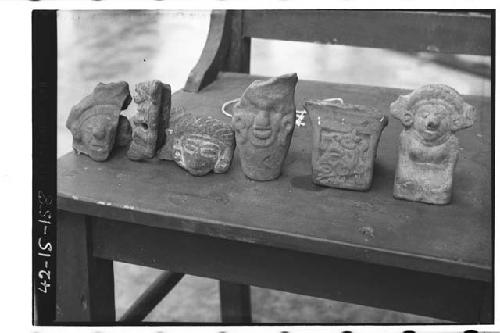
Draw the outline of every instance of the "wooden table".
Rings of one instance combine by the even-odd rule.
[[[479,119],[473,127],[457,133],[463,148],[455,173],[453,198],[451,205],[439,206],[397,200],[392,197],[398,138],[402,125],[392,118],[382,135],[375,165],[373,187],[367,192],[348,191],[315,186],[311,180],[311,126],[306,116],[306,126],[296,127],[282,176],[275,181],[261,182],[249,180],[243,175],[237,154],[227,174],[213,174],[203,177],[193,177],[170,161],[133,162],[126,158],[123,150],[117,150],[106,163],[94,162],[86,156],[69,153],[58,161],[58,320],[62,322],[86,321],[107,322],[114,320],[113,260],[212,278],[243,285],[252,285],[467,323],[492,322],[492,211],[491,186],[491,107],[489,98],[467,96],[466,100],[478,109]],[[238,97],[256,77],[244,74],[221,73],[216,81],[198,93],[178,92],[173,96],[173,106],[198,114],[208,114],[226,121],[231,121],[219,111],[225,101]],[[304,99],[340,97],[347,103],[371,105],[388,114],[390,104],[403,90],[299,80],[296,96],[297,108],[302,109]],[[227,296],[238,301],[238,288]],[[233,311],[243,311],[244,303],[235,304]]]

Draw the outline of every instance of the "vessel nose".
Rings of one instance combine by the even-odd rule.
[[[264,110],[260,110],[256,115],[254,123],[256,128],[269,128],[270,126],[270,113]]]

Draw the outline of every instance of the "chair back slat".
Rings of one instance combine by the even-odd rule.
[[[487,55],[491,55],[491,16],[487,13],[444,12],[387,11],[348,10],[244,10],[243,15],[243,37],[296,41],[307,41],[325,44],[333,44],[380,48],[387,48],[409,52],[427,51],[445,53]]]

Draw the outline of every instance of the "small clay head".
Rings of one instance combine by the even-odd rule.
[[[208,117],[196,117],[191,114],[186,114],[175,123],[172,135],[174,136],[172,150],[173,159],[180,165],[187,170],[193,175],[198,176],[202,176],[213,170],[216,173],[222,173],[227,171],[230,165],[233,156],[234,146],[234,133],[230,125],[221,121]]]
[[[84,115],[80,120],[79,128],[80,134],[78,137],[82,145],[86,146],[88,155],[93,159],[97,161],[101,161],[106,160],[114,144],[117,125],[116,122],[116,117],[117,109],[111,106],[95,106],[87,112]]]
[[[396,101],[391,104],[391,114],[395,117],[399,119],[406,128],[413,128],[418,136],[425,142],[434,142],[446,137],[458,130],[472,126],[475,118],[475,109],[470,105],[466,103],[456,90],[448,86],[440,84],[425,85],[408,95],[400,96]]]
[[[106,160],[113,148],[121,110],[125,109],[131,101],[127,82],[119,82],[107,84],[99,83],[91,94],[83,99],[73,107],[67,120],[66,125],[73,135],[73,147],[77,152],[89,155],[93,160],[100,161]]]

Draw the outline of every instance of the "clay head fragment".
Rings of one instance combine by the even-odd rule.
[[[402,122],[404,128],[400,136],[398,163],[395,179],[394,194],[396,198],[435,204],[446,204],[450,202],[452,193],[453,173],[458,157],[459,143],[454,133],[459,130],[472,126],[475,119],[476,111],[472,106],[466,103],[456,90],[448,86],[440,84],[425,85],[408,95],[401,96],[391,104],[391,114]]]
[[[156,152],[165,143],[165,129],[168,125],[170,112],[170,106],[171,90],[169,85],[156,80],[143,82],[136,85],[135,90],[134,102],[138,104],[138,111],[132,118],[132,140],[127,155],[130,159],[135,160],[148,159],[153,158]]]
[[[73,136],[73,148],[76,152],[88,155],[94,160],[99,161],[103,161],[107,159],[113,148],[121,111],[127,108],[131,100],[128,83],[123,82],[105,84],[99,83],[95,88],[92,93],[84,98],[76,105],[72,108],[66,123],[66,127],[70,130]]]
[[[312,166],[312,174],[313,182],[317,184],[331,187],[355,190],[368,190],[372,182],[374,161],[376,157],[377,148],[381,133],[389,121],[382,113],[373,108],[361,105],[353,105],[323,100],[321,101],[306,101],[304,107],[308,112],[313,129]]]
[[[225,173],[229,168],[232,160],[235,144],[234,133],[230,124],[221,121],[210,117],[197,116],[187,113],[177,118],[172,128],[167,130],[167,141],[164,147],[159,151],[159,159],[173,160],[180,166],[195,176],[203,176],[213,170],[214,173]]]
[[[279,177],[289,148],[295,124],[295,87],[298,80],[297,75],[293,73],[265,80],[256,80],[246,89],[240,99],[235,100],[228,107],[233,115],[232,124],[234,130],[243,172],[248,178],[256,180],[271,180]]]

